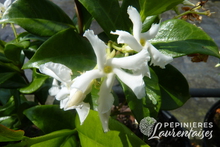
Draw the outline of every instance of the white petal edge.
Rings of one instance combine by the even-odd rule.
[[[11,3],[11,0],[6,0],[4,3],[5,8],[7,9]]]
[[[111,108],[109,111],[105,113],[100,113],[99,111],[99,116],[102,124],[103,130],[104,132],[108,132],[109,130],[109,126],[108,128],[109,124],[108,126],[109,122],[109,119],[111,111]]]
[[[138,52],[142,50],[142,47],[139,43],[134,37],[135,36],[133,36],[129,33],[125,31],[117,30],[114,32],[111,31],[111,34],[119,35],[118,39],[117,37],[117,41],[119,44],[123,44],[123,43],[128,45],[129,47]]]
[[[111,93],[112,88],[115,78],[115,77],[114,73],[110,73],[110,75],[109,73],[106,79],[105,78],[101,85],[100,90],[98,94],[99,95],[98,104],[98,111],[101,113],[105,113],[109,111],[110,110],[111,110],[114,100],[114,98],[112,94]]]
[[[107,64],[109,64],[113,66],[114,67],[122,68],[132,70],[137,70],[142,68],[144,66],[142,65],[147,65],[148,61],[150,60],[150,56],[147,50],[143,49],[140,52],[134,55],[120,58],[112,58],[108,60]]]
[[[40,65],[39,68],[40,72],[52,77],[56,79],[61,82],[66,83],[72,82],[71,81],[71,77],[72,73],[71,69],[70,69],[64,65],[59,63],[47,62],[47,63]]]
[[[135,8],[131,6],[130,5],[127,9],[127,13],[129,14],[129,18],[130,18],[133,24],[133,34],[136,40],[140,41],[141,37],[140,39],[140,35],[142,30],[142,23],[140,15],[136,8]]]
[[[84,93],[87,89],[93,79],[100,78],[105,75],[100,71],[97,69],[93,70],[91,70],[84,73],[75,79],[72,85],[71,84],[71,88],[75,88],[82,91]]]
[[[56,99],[58,100],[62,100],[68,97],[70,93],[70,90],[66,87],[62,87],[59,91],[55,96]]]
[[[88,30],[86,31],[85,32],[83,36],[87,38],[91,44],[95,53],[97,60],[97,64],[99,69],[103,69],[104,68],[104,64],[106,61],[106,51],[107,47],[105,43],[101,40],[99,39],[97,35],[96,36],[92,30]]]
[[[170,56],[166,55],[162,53],[158,50],[150,43],[148,41],[148,48],[151,58],[151,65],[153,64],[155,66],[160,66],[161,68],[165,68],[165,64],[166,65],[173,61],[173,58]]]
[[[141,38],[144,38],[145,40],[149,40],[154,38],[157,34],[159,30],[160,26],[160,22],[159,24],[152,24],[151,28],[146,32],[141,34]]]
[[[81,103],[81,107],[77,107],[76,110],[78,114],[80,121],[80,125],[82,125],[88,115],[90,110],[90,106],[89,103],[83,103],[85,102]]]
[[[129,87],[134,93],[138,99],[140,99],[144,97],[146,95],[145,90],[145,84],[143,80],[143,76],[141,74],[139,75],[135,75],[129,74],[122,70],[117,68],[114,68],[113,70],[115,74],[119,77],[119,79]]]

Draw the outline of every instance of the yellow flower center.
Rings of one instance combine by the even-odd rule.
[[[146,42],[145,39],[141,38],[140,40],[140,44],[143,46],[144,46]]]
[[[105,66],[103,71],[107,74],[112,72],[112,67],[110,66]]]

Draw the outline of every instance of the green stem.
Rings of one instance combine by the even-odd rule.
[[[82,12],[81,7],[82,7],[81,3],[77,0],[75,0],[76,10],[77,17],[78,21],[78,25],[79,33],[81,36],[83,33],[83,25],[82,14],[81,10]]]
[[[206,12],[201,12],[191,11],[187,11],[183,13],[172,18],[175,19],[176,19],[180,17],[191,13],[194,14],[207,15],[209,14]]]
[[[16,42],[18,42],[17,33],[15,27],[13,23],[11,23],[11,26],[16,40]]]

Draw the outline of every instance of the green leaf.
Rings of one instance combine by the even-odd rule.
[[[159,68],[161,67],[151,67],[154,71],[157,74],[161,92],[161,98],[162,102],[161,107],[162,110],[170,110],[178,108],[184,104],[190,97],[189,91],[189,87],[187,82],[184,76],[175,68],[171,65],[166,65],[166,68],[164,69]]]
[[[92,48],[88,41],[83,38],[77,34],[74,30],[70,28],[62,31],[53,36],[42,44],[35,54],[31,59],[31,60],[24,65],[23,68],[37,68],[42,64],[48,62],[52,62],[64,64],[73,70],[73,75],[77,75],[79,74],[75,72],[77,71],[84,71],[89,70],[95,66],[94,60],[90,60],[95,58],[95,56]]]
[[[15,112],[15,103],[14,98],[12,95],[5,105],[1,106],[0,107],[0,116],[9,116]]]
[[[78,147],[79,145],[76,138],[77,138],[75,134],[76,134],[76,130],[62,129],[64,130],[55,131],[45,135],[31,138],[26,137],[20,142],[15,144],[11,144],[6,147],[24,147],[28,146],[35,147],[49,146],[54,147],[62,146],[63,147]]]
[[[0,87],[3,88],[20,88],[26,86],[26,82],[22,76],[21,75],[22,73],[18,67],[13,64],[9,63],[1,63],[0,61]]]
[[[21,50],[27,48],[30,44],[30,42],[28,41],[21,41],[23,42],[16,43],[12,42],[14,43],[7,43],[5,46],[4,52],[6,57],[11,60],[12,60],[15,65],[20,65],[22,64],[21,59]]]
[[[151,70],[151,79],[146,77],[145,76],[144,80],[146,84],[146,96],[139,100],[128,86],[126,86],[122,81],[121,84],[122,85],[129,107],[137,120],[139,122],[145,117],[149,116],[153,117],[157,117],[157,115],[160,109],[161,104],[160,89],[158,82],[158,79],[156,74]]]
[[[24,111],[24,114],[39,128],[45,133],[49,133],[55,131],[63,129],[74,129],[75,127],[74,125],[75,113],[73,113],[69,111],[64,111],[59,108],[59,106],[55,105],[40,105],[28,109]]]
[[[26,82],[25,81],[20,75],[15,72],[7,72],[3,73],[0,73],[0,87],[3,88],[20,88],[26,86]]]
[[[76,122],[76,127],[79,135],[81,146],[91,147],[95,146],[97,147],[101,147],[124,146],[128,147],[137,146],[150,147],[147,145],[139,138],[132,132],[129,129],[119,122],[115,120],[111,119],[109,121],[109,125],[110,131],[106,133],[104,133],[102,127],[98,113],[96,111],[90,110],[90,112],[85,121],[81,126],[80,123],[78,116]]]
[[[12,115],[10,116],[6,116],[0,117],[0,124],[5,126],[6,127],[10,129],[14,129],[14,123],[15,125],[17,121],[18,123],[18,117],[16,115]]]
[[[16,141],[22,140],[24,136],[24,131],[20,130],[12,130],[0,124],[0,142]]]
[[[51,78],[47,78],[49,79],[45,80],[44,84],[34,93],[35,95],[35,100],[37,100],[40,104],[44,105],[42,104],[46,104],[44,103],[46,102],[48,98],[49,92],[48,92],[52,85],[52,81],[53,79]]]
[[[192,24],[189,23],[182,20],[176,19],[171,19],[173,20],[168,20],[162,23],[158,33],[154,39],[150,40],[151,43],[158,49],[162,52],[164,52],[174,57],[177,57],[186,55],[196,53],[204,54],[214,56],[220,58],[220,56],[217,45],[215,43],[211,37],[207,35],[204,31],[197,27]]]
[[[115,41],[117,37],[113,35],[110,35],[111,30],[112,31],[119,30],[129,30],[129,24],[131,24],[130,19],[129,21],[127,16],[126,18],[123,14],[124,14],[127,12],[127,8],[125,12],[122,12],[121,8],[120,8],[118,0],[104,0],[106,1],[100,0],[79,0],[87,10],[95,19],[97,21],[104,31],[108,36],[110,38]]]
[[[0,61],[4,63],[10,63],[11,61],[7,58],[5,56],[4,50],[5,44],[1,39],[0,41]]]
[[[77,137],[73,135],[76,132],[73,130],[58,130],[60,131],[53,132],[49,134],[47,134],[43,136],[37,137],[33,139],[32,139],[29,141],[34,143],[36,142],[40,142],[38,143],[34,144],[30,147],[36,147],[49,146],[53,147],[57,146],[58,147],[58,146],[67,147],[78,147],[79,145],[77,141]]]
[[[146,18],[143,23],[142,28],[142,32],[146,32],[150,29],[152,24],[155,23],[159,23],[160,19],[159,21],[159,16],[157,15],[152,15],[154,16],[150,16],[146,17]]]
[[[33,72],[33,81],[26,87],[20,88],[19,92],[20,91],[22,93],[29,94],[34,92],[38,90],[44,83],[48,78],[48,76],[41,74],[37,73],[36,69],[34,69]]]
[[[9,89],[5,89],[1,88],[0,91],[0,105],[5,105],[9,99],[12,95],[11,90]]]
[[[178,4],[182,2],[184,0],[139,0],[140,5],[141,9],[140,14],[143,22],[147,16],[162,14],[161,13],[163,12],[171,9],[177,5]]]
[[[0,22],[1,23],[15,23],[17,24],[29,32],[40,35],[41,36],[50,36],[59,31],[70,27],[74,27],[73,23],[69,17],[63,12],[61,8],[60,8],[49,0],[17,0],[11,5],[4,14]]]
[[[92,16],[79,1],[75,1],[76,9],[77,16],[76,14],[74,17],[75,22],[78,24],[78,32],[82,33],[86,30],[89,29],[92,22],[93,17]]]

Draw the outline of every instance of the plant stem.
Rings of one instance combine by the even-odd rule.
[[[11,26],[16,40],[16,42],[18,42],[17,33],[15,27],[13,23],[11,23]]]
[[[83,33],[83,23],[81,9],[81,3],[77,0],[75,0],[75,5],[76,5],[75,9],[76,7],[76,12],[78,21],[78,25],[79,33],[81,36]]]
[[[187,11],[183,13],[172,18],[175,19],[176,19],[180,17],[191,13],[194,14],[207,15],[208,15],[208,14],[207,10],[206,12],[201,12],[191,11]]]

